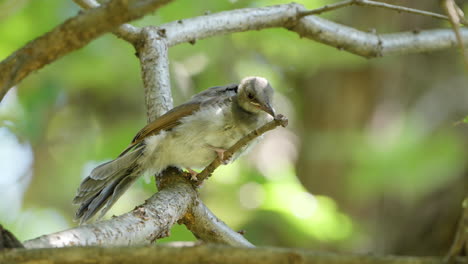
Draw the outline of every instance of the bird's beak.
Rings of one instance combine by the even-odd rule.
[[[265,105],[260,105],[259,109],[260,108],[261,109],[272,116],[273,117],[275,117],[275,111],[273,107],[268,103]]]
[[[269,103],[263,104],[256,102],[249,102],[253,105],[257,108],[258,108],[264,111],[269,114],[273,117],[275,117],[275,111],[274,109]]]

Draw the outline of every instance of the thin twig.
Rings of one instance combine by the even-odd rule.
[[[386,3],[379,2],[368,0],[347,0],[335,4],[327,5],[323,7],[317,9],[302,11],[300,15],[301,17],[310,15],[319,14],[325,12],[334,10],[342,7],[354,5],[375,7],[388,9],[393,10],[400,12],[403,12],[431,17],[444,20],[449,20],[449,17],[444,15],[422,10],[415,9],[401,6],[393,5]]]
[[[466,53],[463,39],[461,35],[460,30],[459,24],[463,21],[463,13],[461,10],[453,0],[442,0],[441,3],[447,14],[449,18],[449,21],[451,25],[456,36],[457,42],[459,46],[463,59],[467,72],[468,70],[468,56]]]
[[[228,161],[232,156],[234,154],[249,143],[249,142],[268,131],[273,129],[280,125],[286,127],[288,123],[288,119],[279,113],[274,120],[251,132],[238,141],[223,154],[223,160],[217,158],[211,163],[201,172],[197,175],[198,181],[197,183],[200,184],[207,178],[211,175],[216,168],[221,165],[223,161]]]

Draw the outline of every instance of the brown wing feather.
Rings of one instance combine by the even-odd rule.
[[[158,133],[163,130],[168,130],[178,125],[181,118],[187,116],[200,109],[201,106],[207,104],[218,103],[225,100],[228,100],[237,93],[237,84],[232,84],[232,85],[212,87],[192,97],[190,101],[174,108],[154,121],[148,124],[136,134],[130,145],[118,156],[122,156],[129,151],[139,143],[143,141],[147,137]]]
[[[201,105],[200,103],[189,102],[178,106],[169,111],[152,122],[148,124],[138,132],[134,138],[131,143],[119,156],[119,157],[123,155],[133,148],[136,145],[141,142],[147,137],[158,133],[163,130],[168,130],[178,125],[181,118],[190,115],[199,109]]]

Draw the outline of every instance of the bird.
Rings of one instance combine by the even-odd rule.
[[[188,170],[192,175],[192,179],[196,180],[196,169],[204,168],[217,157],[222,158],[224,152],[244,136],[260,126],[272,120],[275,116],[275,111],[272,105],[274,91],[267,79],[255,76],[242,78],[239,84],[234,84],[209,88],[195,95],[188,101],[174,108],[147,125],[138,132],[129,145],[117,158],[97,166],[81,183],[74,198],[72,203],[79,205],[75,215],[75,220],[82,224],[90,220],[94,215],[100,211],[99,220],[106,213],[127,189],[142,175],[153,175],[158,174],[170,166]],[[228,162],[234,161],[241,153],[236,153]],[[245,148],[238,152],[246,152]]]

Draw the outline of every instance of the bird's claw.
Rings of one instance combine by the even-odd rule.
[[[229,160],[225,160],[224,157],[224,153],[228,150],[221,148],[216,147],[209,145],[207,145],[207,147],[215,151],[216,152],[219,159],[224,165],[227,165],[229,162]]]
[[[198,172],[197,172],[194,170],[190,168],[187,168],[187,169],[190,174],[191,175],[190,180],[194,181],[198,181],[197,174],[198,176]]]

